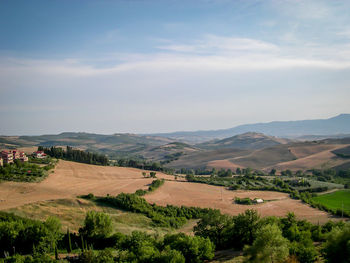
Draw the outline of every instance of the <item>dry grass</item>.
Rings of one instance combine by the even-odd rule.
[[[156,191],[145,196],[146,200],[151,203],[154,203],[165,206],[166,204],[205,207],[219,209],[224,213],[232,215],[236,215],[243,212],[247,209],[255,209],[263,216],[284,216],[289,212],[294,212],[299,219],[306,219],[315,223],[319,222],[323,223],[333,218],[332,216],[322,211],[312,208],[298,200],[294,200],[289,198],[288,194],[268,191],[231,191],[227,190],[222,187],[207,185],[203,184],[168,181]],[[232,201],[236,197],[244,198],[248,197],[252,199],[256,198],[260,198],[271,201],[262,204],[250,205],[249,206],[236,204]]]
[[[5,210],[17,215],[38,220],[46,220],[49,216],[54,216],[60,219],[64,231],[68,228],[73,232],[77,232],[79,228],[83,225],[84,219],[87,212],[92,210],[106,213],[110,215],[113,221],[113,230],[126,234],[131,234],[132,231],[141,231],[153,234],[163,235],[167,233],[183,232],[192,235],[193,233],[193,228],[197,221],[198,220],[190,220],[181,228],[176,230],[162,227],[154,227],[152,224],[152,220],[141,214],[127,212],[109,207],[105,206],[99,206],[89,200],[77,199],[60,199],[48,201],[43,201]]]
[[[41,201],[68,198],[75,198],[76,196],[91,193],[102,196],[109,194],[116,195],[122,192],[130,193],[134,192],[138,189],[146,189],[154,179],[150,178],[143,178],[141,170],[132,168],[113,167],[90,165],[60,160],[53,173],[50,174],[47,179],[39,183],[29,183],[5,182],[0,184],[0,210],[21,206],[25,204]],[[157,172],[157,177],[172,180],[174,176],[171,176]]]

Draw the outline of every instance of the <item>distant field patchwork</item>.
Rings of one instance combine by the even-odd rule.
[[[327,194],[321,195],[313,198],[312,200],[325,206],[330,209],[337,210],[341,210],[343,207],[344,211],[346,211],[350,213],[350,190],[341,190]]]

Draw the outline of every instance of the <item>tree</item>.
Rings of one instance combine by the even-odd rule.
[[[347,225],[342,228],[336,227],[328,234],[326,244],[325,244],[323,252],[325,257],[329,263],[344,263],[349,262],[350,254],[350,224],[348,223]]]
[[[188,174],[187,173],[186,177],[185,177],[188,182],[193,182],[195,179],[194,175]]]
[[[245,245],[251,245],[255,239],[257,230],[260,228],[259,220],[260,218],[256,210],[249,210],[251,209],[247,210],[242,214],[240,214],[234,218],[233,237],[233,242],[235,247],[239,249],[243,247]]]
[[[183,232],[178,234],[172,235],[167,234],[164,238],[164,245],[176,250],[181,251],[185,258],[186,258],[186,262],[191,262],[196,263],[202,262],[205,260],[214,258],[214,244],[207,238],[196,236],[193,237],[185,235]]]
[[[271,168],[270,175],[275,175],[276,173],[276,169],[274,167],[272,170]]]
[[[90,211],[86,214],[86,215],[84,223],[84,227],[79,229],[79,233],[80,233],[85,236],[91,238],[101,238],[106,237],[111,233],[112,229],[112,222],[110,216],[102,212]]]
[[[284,262],[287,258],[289,254],[289,241],[282,236],[282,232],[277,225],[273,224],[274,225],[266,225],[257,231],[257,237],[251,246],[246,246],[244,250],[247,257],[245,262],[268,263],[273,263]]]
[[[210,239],[214,243],[217,248],[221,249],[230,247],[232,244],[232,230],[234,225],[233,218],[227,215],[222,215],[219,210],[211,210],[204,215],[194,228],[195,235]]]
[[[71,253],[72,252],[72,248],[71,239],[69,228],[67,228],[67,253]]]
[[[146,176],[146,172],[142,172],[143,177],[145,178]]]
[[[152,178],[156,178],[156,172],[152,172],[154,171],[150,172],[150,177]]]
[[[55,217],[48,217],[44,224],[46,227],[48,231],[46,232],[48,233],[45,238],[45,241],[49,244],[51,244],[51,248],[54,249],[57,247],[58,239],[59,241],[62,237],[61,229],[62,227],[61,223],[59,219]]]
[[[185,263],[185,259],[181,252],[176,250],[170,249],[170,248],[168,245],[161,253],[158,259],[157,258],[157,262],[164,263]]]

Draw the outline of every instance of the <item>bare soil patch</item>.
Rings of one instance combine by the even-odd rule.
[[[284,216],[289,212],[294,212],[299,219],[306,219],[314,223],[318,222],[323,223],[333,218],[332,216],[322,211],[312,208],[298,200],[294,200],[289,198],[288,194],[278,192],[266,191],[231,191],[227,190],[222,187],[208,185],[195,183],[189,183],[170,181],[166,181],[164,185],[156,191],[145,196],[146,200],[151,203],[155,203],[163,206],[170,204],[179,206],[183,205],[188,206],[195,206],[219,209],[224,213],[232,215],[236,215],[243,212],[248,209],[255,209],[263,216]],[[273,200],[262,204],[250,205],[239,205],[234,203],[233,200],[236,196],[241,198],[248,197],[252,199],[257,198],[261,198],[265,200]]]

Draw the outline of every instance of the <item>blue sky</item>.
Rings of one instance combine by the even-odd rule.
[[[350,1],[284,1],[280,0],[258,1],[199,0],[195,1],[149,0],[49,1],[1,0],[0,8],[0,133],[5,135],[58,133],[65,131],[82,131],[108,134],[120,132],[140,133],[229,128],[240,124],[278,120],[290,120],[324,118],[350,112]]]

